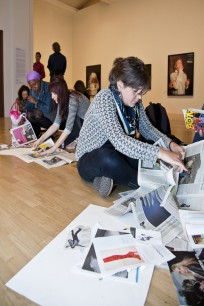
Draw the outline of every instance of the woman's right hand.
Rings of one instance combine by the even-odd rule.
[[[158,156],[158,158],[170,164],[175,167],[176,165],[176,169],[178,172],[187,171],[188,171],[184,164],[182,160],[182,153],[180,152],[174,152],[166,150],[162,148],[160,148]]]
[[[32,144],[33,148],[38,148],[39,146],[42,142],[40,138],[38,139],[33,143]]]

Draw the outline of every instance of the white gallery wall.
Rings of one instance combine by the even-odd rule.
[[[95,5],[79,12],[74,16],[73,33],[73,81],[79,78],[85,80],[86,65],[92,65],[101,64],[102,80],[102,87],[108,86],[108,74],[115,57],[136,56],[140,58],[147,64],[152,64],[152,89],[143,97],[143,101],[146,106],[150,102],[161,102],[167,109],[171,113],[181,113],[181,109],[188,106],[191,106],[200,108],[204,101],[204,42],[203,38],[204,20],[204,0],[174,0],[170,1],[166,0],[120,0],[110,5],[103,3]],[[195,59],[194,70],[194,96],[174,97],[167,96],[167,65],[168,55],[185,53],[194,52]]]
[[[181,113],[181,109],[190,106],[198,108],[204,103],[204,76],[203,72],[204,62],[204,44],[203,39],[204,19],[204,0],[174,0],[170,2],[166,0],[117,0],[110,5],[106,3],[100,3],[77,12],[72,9],[59,4],[57,0],[0,0],[0,29],[4,30],[4,84],[5,106],[5,116],[7,116],[11,103],[16,96],[19,86],[15,81],[15,51],[17,46],[26,51],[26,69],[31,70],[35,52],[39,50],[42,54],[42,61],[46,69],[46,80],[49,80],[49,74],[46,67],[48,58],[52,51],[52,43],[57,40],[62,48],[62,53],[66,55],[68,63],[68,67],[65,78],[71,88],[77,79],[86,80],[86,66],[101,64],[101,88],[108,87],[108,75],[114,58],[121,56],[138,56],[147,64],[152,64],[152,89],[142,98],[146,106],[149,101],[162,103],[170,113]],[[194,52],[195,57],[194,72],[194,95],[182,97],[168,97],[167,92],[167,63],[168,55],[185,53]]]
[[[33,56],[33,0],[0,0],[0,29],[3,30],[3,60],[4,68],[3,66],[4,74],[4,100],[5,116],[8,116],[9,110],[11,105],[15,100],[18,90],[21,85],[20,82],[26,83],[22,76],[17,80],[19,73],[18,69],[19,59],[17,59],[17,53],[19,49],[21,51],[23,63],[22,62],[23,70],[28,71],[31,69],[31,60]]]

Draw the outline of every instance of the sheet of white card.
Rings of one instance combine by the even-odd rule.
[[[114,305],[121,306],[140,306],[144,305],[147,295],[153,271],[153,267],[149,267],[140,273],[138,283],[133,284],[116,281],[99,280],[97,276],[88,276],[81,273],[75,273],[73,267],[80,261],[81,255],[81,251],[74,249],[67,249],[64,247],[68,232],[77,225],[93,226],[97,222],[101,224],[104,228],[123,229],[125,225],[121,220],[104,213],[105,208],[90,204],[83,212],[39,253],[5,285],[20,294],[37,303],[44,306],[65,306],[69,305],[98,306],[110,306]]]

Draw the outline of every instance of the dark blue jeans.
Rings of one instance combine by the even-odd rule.
[[[102,147],[85,154],[79,159],[78,164],[78,171],[81,177],[85,180],[89,182],[93,182],[94,178],[103,176],[108,177],[113,179],[114,184],[127,186],[133,189],[137,189],[139,187],[137,183],[138,160],[129,157],[117,151],[108,140]]]

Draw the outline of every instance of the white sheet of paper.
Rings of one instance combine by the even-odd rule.
[[[128,226],[119,220],[104,213],[105,208],[91,204],[55,238],[7,283],[6,286],[38,304],[45,306],[65,306],[69,305],[98,306],[110,306],[114,305],[121,306],[144,306],[153,271],[153,267],[149,267],[140,273],[139,282],[134,284],[125,284],[124,282],[112,281],[108,283],[89,276],[73,272],[73,267],[81,260],[81,254],[80,250],[72,249],[66,250],[64,246],[69,231],[78,225],[93,226],[97,221],[104,227],[108,227],[114,229],[122,229]]]
[[[191,245],[193,249],[198,248],[204,248],[204,224],[186,224],[186,231]]]

